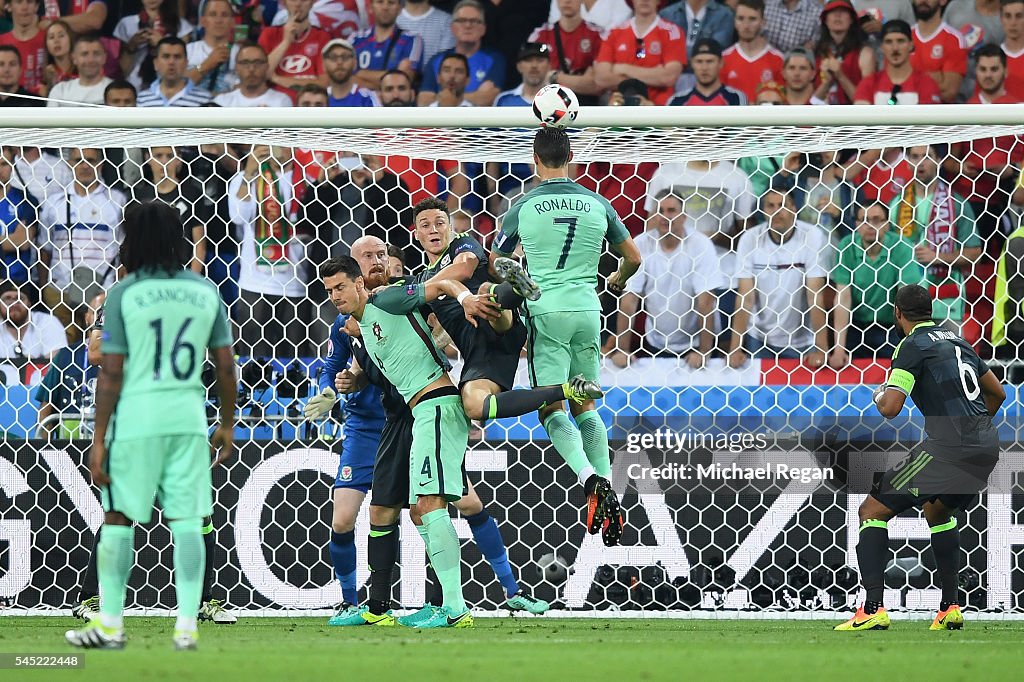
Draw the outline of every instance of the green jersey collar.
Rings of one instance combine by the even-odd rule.
[[[913,327],[910,333],[914,333],[918,328],[924,327],[935,326],[935,324],[932,320],[919,323]]]

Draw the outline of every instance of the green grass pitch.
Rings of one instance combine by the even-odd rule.
[[[243,618],[234,626],[202,625],[199,652],[175,652],[169,639],[173,622],[170,618],[127,618],[129,645],[124,651],[84,651],[85,668],[77,670],[0,671],[0,680],[153,681],[261,682],[265,680],[352,682],[396,680],[403,682],[488,682],[492,680],[630,682],[634,680],[715,680],[758,681],[927,680],[983,682],[1024,679],[1024,622],[984,622],[970,619],[962,632],[929,632],[927,620],[906,620],[898,613],[889,632],[834,633],[830,621],[740,621],[730,620],[477,618],[475,630],[418,631],[409,629],[329,628],[323,618]],[[0,652],[71,654],[77,651],[64,644],[63,632],[82,623],[67,617],[7,617],[0,619]]]

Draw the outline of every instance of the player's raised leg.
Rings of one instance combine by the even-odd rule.
[[[924,505],[923,509],[930,529],[931,547],[938,571],[941,594],[939,610],[930,627],[931,630],[958,630],[963,628],[964,620],[959,604],[959,585],[958,581],[961,551],[957,521],[953,510],[938,499]]]
[[[858,543],[856,549],[862,587],[865,591],[865,601],[852,618],[834,628],[838,631],[873,630],[887,630],[890,626],[890,619],[883,605],[884,583],[884,570],[889,555],[887,522],[894,516],[894,511],[873,496],[868,496],[859,508],[860,527]]]

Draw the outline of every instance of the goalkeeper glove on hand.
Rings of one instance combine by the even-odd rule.
[[[337,395],[334,390],[328,387],[322,390],[322,392],[309,400],[303,409],[303,414],[306,419],[319,419],[324,417],[329,414],[337,399]]]

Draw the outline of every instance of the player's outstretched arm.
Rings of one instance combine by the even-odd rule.
[[[481,318],[489,320],[497,320],[501,314],[501,309],[499,305],[488,297],[482,297],[471,292],[460,282],[450,279],[435,281],[433,279],[425,283],[424,288],[425,301],[430,302],[444,295],[455,298],[464,308],[466,318],[473,326],[477,326],[476,318]]]
[[[428,282],[434,280],[438,281],[449,279],[459,282],[464,282],[470,279],[475,271],[480,259],[475,254],[467,251],[458,254],[451,264],[438,271]]]
[[[123,384],[123,371],[125,354],[104,353],[97,381],[95,393],[95,420],[93,442],[89,464],[94,484],[105,485],[111,482],[104,469],[107,452],[106,447],[106,434],[111,416],[118,403]]]
[[[383,290],[375,293],[370,298],[370,303],[390,314],[403,315],[416,311],[422,305],[446,295],[456,299],[463,306],[468,321],[476,327],[476,317],[487,319],[497,319],[501,313],[500,306],[488,298],[473,294],[461,283],[450,279],[442,280],[431,279],[427,283],[390,286]]]
[[[237,383],[233,351],[230,345],[211,349],[210,354],[215,367],[216,383],[219,401],[219,422],[215,431],[211,438],[211,445],[217,453],[214,464],[222,463],[231,457],[233,453],[233,440],[237,390]]]
[[[1005,400],[1006,396],[1004,389],[994,373],[990,370],[981,377],[979,381],[980,387],[984,395],[985,402],[989,415],[994,417]]]
[[[611,245],[612,250],[621,257],[618,270],[609,277],[607,281],[609,289],[615,292],[623,292],[626,282],[639,270],[641,263],[641,254],[631,237],[627,237],[622,241]]]

